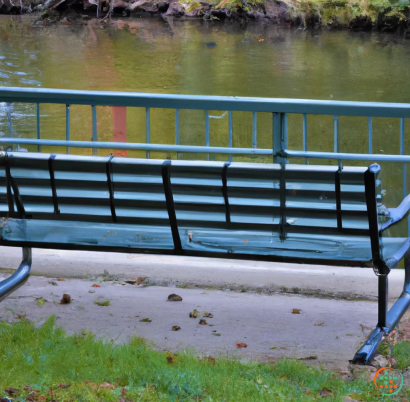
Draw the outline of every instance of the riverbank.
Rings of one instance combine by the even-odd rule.
[[[288,0],[281,1],[269,0],[224,0],[220,1],[172,0],[159,1],[151,0],[21,0],[17,6],[11,0],[0,0],[0,14],[17,14],[37,12],[41,21],[45,23],[57,22],[68,23],[80,22],[92,18],[99,18],[106,19],[113,15],[145,17],[157,16],[163,18],[192,18],[208,20],[225,20],[239,22],[254,20],[268,24],[283,24],[289,26],[318,29],[322,27],[334,29],[347,29],[368,31],[373,29],[385,32],[400,32],[410,37],[410,2],[406,0],[391,1],[385,0]]]

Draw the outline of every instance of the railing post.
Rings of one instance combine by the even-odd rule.
[[[93,142],[97,142],[97,117],[96,106],[94,105],[92,105],[92,136]],[[97,148],[93,148],[95,157],[97,154]]]
[[[40,134],[40,105],[41,104],[37,103],[37,111],[36,115],[37,119],[37,139],[40,139],[41,135]],[[41,152],[41,145],[38,145],[38,152]]]
[[[307,152],[307,114],[303,114],[303,151],[306,152]],[[307,157],[305,160],[305,164],[309,164]]]
[[[150,108],[148,107],[146,107],[146,143],[149,144],[150,144]],[[150,151],[146,151],[146,158],[149,159],[150,157]]]
[[[66,106],[66,141],[70,141],[70,106],[68,103]],[[70,152],[70,147],[67,147],[67,154],[71,153]]]
[[[210,142],[209,125],[209,110],[207,110],[205,111],[206,127],[206,147],[208,147],[210,146]],[[207,159],[209,162],[209,154],[207,154]]]
[[[179,145],[179,109],[175,109],[175,141],[176,145]],[[177,161],[179,158],[179,154],[177,151]]]
[[[232,111],[230,111],[228,112],[229,124],[229,147],[232,148],[233,146],[233,124]],[[232,162],[233,156],[231,153],[230,156],[229,161]]]
[[[287,147],[287,117],[285,113],[277,113],[273,112],[273,153],[274,151],[273,162],[276,163],[288,163],[287,159],[282,153]]]

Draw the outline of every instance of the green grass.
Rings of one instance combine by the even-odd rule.
[[[402,340],[397,343],[397,344],[393,346],[393,357],[396,359],[397,363],[397,368],[402,369],[402,370],[410,368],[410,341],[406,340]]]
[[[14,401],[25,401],[28,394],[32,401],[108,401],[243,401],[340,401],[347,395],[363,401],[382,401],[373,384],[363,379],[352,382],[345,382],[333,373],[308,367],[297,361],[283,360],[275,364],[243,363],[230,359],[199,358],[190,352],[182,352],[177,355],[152,350],[143,340],[135,338],[126,344],[115,344],[111,341],[98,340],[91,332],[84,331],[81,335],[67,336],[62,329],[55,327],[55,320],[53,316],[41,327],[36,329],[26,318],[12,324],[0,322],[0,398],[7,395],[3,390],[14,388],[22,392]],[[114,389],[99,387],[105,383],[114,384]],[[319,393],[325,388],[331,391],[323,391],[330,396],[321,397]]]

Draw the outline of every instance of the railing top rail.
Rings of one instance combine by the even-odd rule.
[[[91,91],[60,89],[34,88],[0,87],[0,102],[46,103],[80,105],[113,106],[147,107],[158,108],[245,111],[328,115],[403,118],[410,118],[410,104],[402,103],[388,103],[341,101],[315,100],[275,98],[232,97],[220,96],[185,95],[104,91]]]

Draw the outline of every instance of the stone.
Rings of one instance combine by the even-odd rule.
[[[174,294],[170,294],[168,297],[168,301],[181,301],[183,300],[181,296],[178,295],[173,293]]]
[[[364,377],[366,381],[373,381],[375,373],[376,373],[377,369],[376,367],[367,365],[363,365],[351,364],[349,368],[353,379],[359,379]]]

